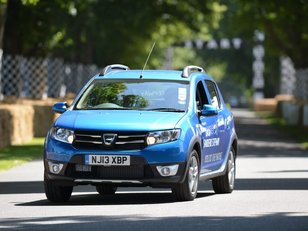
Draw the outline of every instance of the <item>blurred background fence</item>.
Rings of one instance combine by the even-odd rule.
[[[281,71],[280,82],[280,94],[294,95],[297,99],[301,100],[306,101],[308,100],[308,68],[304,68],[295,70],[292,60],[288,57],[281,57],[280,60]]]
[[[308,70],[307,68],[305,69],[298,69],[296,72],[296,78],[294,96],[299,99],[301,100],[308,101]]]
[[[54,58],[30,58],[21,56],[3,55],[0,85],[0,99],[11,98],[9,97],[21,98],[44,99],[49,97],[53,98],[64,97],[69,93],[76,93],[90,78],[90,77],[99,72],[99,68],[95,65],[87,65],[76,63],[65,63],[62,59]]]
[[[68,63],[58,58],[32,58],[16,55],[15,56],[6,54],[7,55],[3,55],[2,64],[0,84],[0,100],[3,100],[7,98],[21,98],[40,99],[64,97],[69,93],[75,93],[94,75],[98,73],[101,69],[94,65],[88,65],[77,63]],[[280,90],[280,94],[294,95],[297,99],[307,101],[308,99],[308,69],[295,70],[291,59],[287,57],[283,57],[280,61],[281,65]]]

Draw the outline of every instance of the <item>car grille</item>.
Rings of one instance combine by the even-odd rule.
[[[148,178],[152,178],[154,174],[149,165],[143,165],[121,166],[91,166],[91,171],[87,172],[77,171],[76,170],[75,164],[68,164],[65,175],[69,177],[81,179],[111,179],[115,180],[117,179],[128,180]]]
[[[73,145],[76,148],[81,149],[85,149],[116,150],[129,150],[142,149],[146,147],[146,139],[147,133],[145,132],[136,133],[120,132],[96,132],[90,131],[92,132],[82,131],[75,131],[75,137]],[[104,142],[104,135],[109,135],[114,134],[116,135],[113,142],[109,145]]]
[[[69,177],[83,179],[139,179],[144,178],[144,166],[136,165],[138,166],[112,166],[108,167],[102,166],[92,166],[90,172],[82,172],[76,171],[75,166],[74,164],[70,164],[67,169],[67,171],[66,175]]]

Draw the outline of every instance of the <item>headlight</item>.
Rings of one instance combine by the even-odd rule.
[[[59,141],[72,144],[74,140],[74,131],[62,128],[54,127],[51,130],[51,137]]]
[[[181,130],[179,129],[172,129],[174,130],[169,130],[150,132],[148,135],[147,140],[147,144],[150,145],[161,143],[164,143],[174,141],[178,139],[180,135]]]

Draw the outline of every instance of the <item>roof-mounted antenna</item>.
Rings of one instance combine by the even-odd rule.
[[[155,46],[156,42],[154,42],[148,55],[142,70],[140,76],[140,78],[143,78],[143,73],[144,71],[150,56],[151,56],[151,54]]]

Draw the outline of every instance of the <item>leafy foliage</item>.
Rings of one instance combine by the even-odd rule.
[[[5,53],[20,54],[31,56],[43,56],[47,55],[61,57],[69,61],[88,63],[95,63],[101,66],[111,63],[125,63],[133,67],[141,67],[154,40],[158,43],[154,51],[149,67],[157,67],[162,65],[165,48],[176,41],[190,38],[198,32],[209,35],[209,28],[214,28],[222,11],[215,0],[204,1],[200,0],[192,0],[188,2],[173,0],[162,0],[148,1],[138,0],[134,1],[124,0],[89,1],[75,0],[63,1],[59,0],[49,1],[39,1],[34,4],[22,4],[31,1],[9,0],[7,14],[7,22],[5,32],[4,47]]]
[[[273,54],[280,55],[286,55],[292,58],[296,68],[301,68],[308,67],[308,61],[305,57],[308,51],[308,29],[307,25],[308,21],[308,3],[304,0],[286,0],[282,1],[276,0],[271,1],[259,0],[253,0],[249,1],[241,0],[236,0],[232,2],[231,12],[229,12],[232,23],[237,26],[233,26],[234,33],[240,33],[248,37],[252,37],[254,30],[258,29],[264,31],[266,36],[266,49]]]
[[[192,0],[188,1],[172,0],[106,0],[102,1],[96,0],[87,1],[79,0],[55,0],[51,1],[35,0],[0,0],[0,6],[7,3],[6,14],[6,25],[4,35],[4,53],[19,54],[26,56],[48,56],[61,57],[67,61],[86,63],[94,63],[101,67],[111,63],[123,63],[133,68],[141,68],[154,41],[156,45],[147,68],[160,68],[164,66],[166,48],[173,44],[194,39],[228,38],[237,37],[244,39],[244,48],[238,51],[212,50],[204,50],[200,51],[184,48],[175,48],[173,55],[173,66],[176,70],[190,63],[204,66],[209,72],[219,76],[224,84],[226,78],[242,89],[251,86],[252,73],[251,69],[252,61],[251,51],[254,44],[254,33],[257,29],[265,32],[266,67],[265,74],[266,87],[265,92],[267,96],[271,96],[278,90],[279,74],[279,56],[286,55],[291,57],[297,69],[308,67],[308,60],[305,56],[308,52],[308,3],[304,0],[274,0],[270,1],[260,0],[205,0]]]

